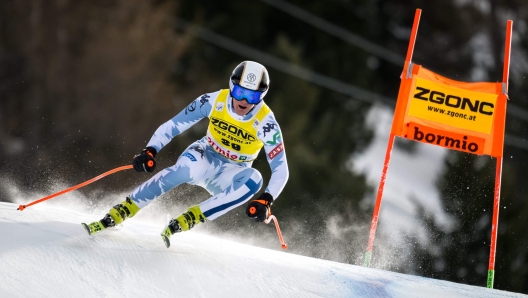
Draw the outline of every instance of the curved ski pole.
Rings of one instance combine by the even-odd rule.
[[[69,188],[48,196],[32,202],[28,204],[25,205],[21,205],[16,209],[22,211],[26,208],[41,202],[55,197],[73,190],[80,188],[100,179],[104,177],[119,171],[133,168],[132,164],[126,166],[122,166],[106,172],[100,175],[82,183]]]
[[[281,231],[279,226],[278,221],[275,216],[270,214],[270,216],[265,220],[263,221],[267,224],[268,224],[273,220],[275,224],[276,229],[278,234],[279,239],[281,243],[281,248],[286,249],[287,249],[288,245],[284,242]]]

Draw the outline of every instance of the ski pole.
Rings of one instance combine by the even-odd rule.
[[[281,243],[281,247],[284,249],[287,249],[288,245],[284,242],[281,231],[279,226],[278,221],[275,216],[270,214],[270,216],[266,219],[263,221],[267,224],[268,224],[273,220],[275,224],[276,229],[278,234],[279,239]]]
[[[28,204],[24,205],[21,205],[16,209],[22,211],[26,208],[41,202],[55,197],[73,190],[80,188],[100,179],[104,177],[119,171],[133,168],[132,164],[131,165],[123,166],[113,169],[102,174],[89,180],[82,183],[69,188],[48,196],[32,202]]]

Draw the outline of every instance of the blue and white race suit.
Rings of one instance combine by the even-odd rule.
[[[251,167],[252,161],[235,160],[231,159],[239,156],[224,153],[221,149],[222,144],[218,145],[212,140],[209,134],[187,147],[177,160],[176,164],[161,171],[132,191],[131,197],[139,208],[143,208],[155,199],[182,183],[186,183],[203,187],[213,196],[200,204],[200,209],[208,220],[213,220],[247,201],[260,190],[263,180],[261,174],[255,169]],[[254,127],[244,130],[244,134],[238,133],[243,136],[251,135],[247,131],[256,131],[256,142],[262,143],[272,172],[269,182],[265,191],[269,193],[276,199],[284,188],[289,176],[285,150],[280,129],[271,110],[261,101],[247,115],[241,116],[235,114],[230,93],[223,90],[205,94],[196,99],[175,117],[161,125],[154,133],[147,146],[155,148],[158,152],[174,138],[204,118],[223,112],[227,120],[244,127],[249,127],[247,123]],[[244,140],[238,140],[236,135],[231,137],[226,130],[230,142],[239,142],[244,146]],[[209,131],[213,127],[210,120]],[[236,150],[241,147],[235,144]],[[224,133],[217,129],[216,133]],[[260,151],[259,147],[256,152]]]

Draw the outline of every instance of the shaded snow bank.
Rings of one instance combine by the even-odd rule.
[[[0,203],[0,291],[0,297],[246,297],[473,297],[528,297],[524,295],[395,273],[300,256],[281,251],[269,250],[224,240],[201,234],[198,227],[193,231],[173,236],[171,248],[166,249],[159,235],[162,226],[131,220],[124,225],[113,230],[106,231],[94,237],[89,237],[79,223],[93,220],[94,216],[69,210],[36,205],[20,212],[15,204]]]

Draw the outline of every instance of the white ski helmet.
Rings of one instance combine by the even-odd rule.
[[[245,61],[241,63],[234,69],[229,81],[231,96],[237,100],[241,100],[246,99],[251,104],[258,104],[264,97],[266,95],[269,88],[270,81],[268,73],[265,67],[257,62],[249,61]]]

